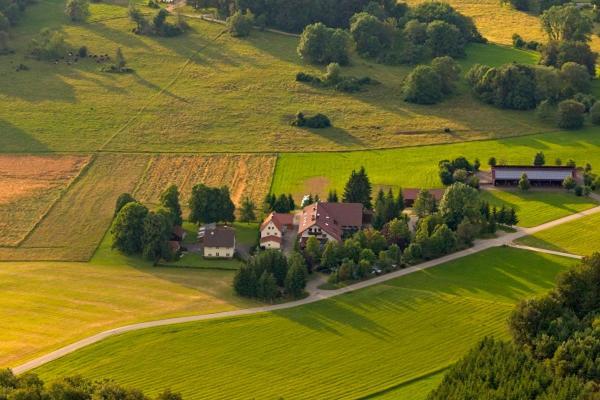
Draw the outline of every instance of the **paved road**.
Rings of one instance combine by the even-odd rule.
[[[306,289],[310,292],[308,297],[300,300],[286,303],[232,311],[159,320],[129,325],[105,331],[81,340],[13,368],[14,373],[19,374],[31,370],[80,349],[112,336],[132,331],[154,327],[228,317],[247,315],[292,308],[330,298],[385,282],[393,279],[429,268],[495,247],[509,245],[515,240],[521,237],[593,214],[600,212],[600,206],[531,228],[519,228],[515,233],[501,233],[499,237],[493,239],[481,240],[476,241],[473,247],[410,267],[354,284],[335,290],[321,290],[317,288],[321,282],[317,280],[310,281]]]

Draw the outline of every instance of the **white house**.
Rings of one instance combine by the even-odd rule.
[[[234,229],[227,227],[218,227],[206,231],[204,238],[204,248],[203,255],[207,258],[233,258],[235,253],[236,242]]]
[[[273,212],[262,222],[260,229],[260,247],[267,249],[280,249],[285,232],[293,227],[293,215],[289,214],[277,213]]]
[[[317,202],[304,208],[300,216],[300,224],[298,230],[301,245],[304,245],[308,238],[314,236],[322,242],[335,241],[341,242],[344,234],[350,234],[363,228],[363,205],[359,203],[339,203]]]

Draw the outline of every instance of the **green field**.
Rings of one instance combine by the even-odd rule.
[[[506,317],[518,300],[548,290],[553,284],[556,274],[573,264],[573,260],[508,248],[496,248],[469,257],[336,298],[282,311],[144,330],[114,337],[62,358],[36,370],[44,379],[76,373],[95,378],[109,377],[154,393],[161,388],[170,387],[182,393],[186,399],[223,398],[247,398],[250,393],[257,398],[358,398],[385,391],[411,393],[405,383],[413,381],[419,395],[406,398],[420,399],[437,381],[435,374],[461,357],[467,349],[486,335],[507,336]]]
[[[553,190],[543,189],[533,189],[527,192],[522,192],[517,189],[506,189],[504,190],[488,190],[482,191],[482,198],[487,201],[492,205],[500,206],[505,205],[516,209],[519,220],[518,225],[524,227],[532,227],[576,213],[588,209],[592,208],[598,204],[589,197],[578,197],[573,194],[560,189]]]
[[[255,31],[249,39],[241,40],[224,35],[216,39],[223,29],[221,25],[190,19],[191,32],[176,38],[145,37],[131,34],[132,23],[126,18],[126,0],[115,0],[91,4],[92,15],[88,23],[72,24],[63,16],[63,0],[46,0],[31,7],[21,25],[15,28],[15,55],[4,56],[0,68],[0,106],[5,112],[0,120],[0,148],[5,152],[76,151],[113,150],[117,151],[212,152],[235,152],[314,151],[394,147],[501,137],[554,130],[552,126],[538,122],[531,112],[501,111],[473,99],[464,84],[458,94],[436,106],[410,105],[401,99],[400,86],[410,68],[380,65],[355,57],[351,67],[345,68],[343,73],[374,78],[382,83],[363,92],[350,94],[315,88],[293,81],[297,71],[320,72],[317,68],[303,64],[296,53],[297,38]],[[43,27],[57,28],[64,32],[72,49],[85,44],[92,54],[113,54],[120,46],[135,74],[105,74],[91,58],[71,64],[35,61],[24,56],[27,43]],[[462,64],[466,68],[474,63],[536,62],[537,56],[532,53],[491,44],[471,46]],[[313,131],[291,127],[289,122],[299,110],[309,113],[323,112],[332,119],[335,128]],[[30,71],[17,73],[14,66],[20,63],[28,64]],[[454,129],[452,134],[443,134],[445,126]]]
[[[600,214],[595,214],[547,230],[541,231],[533,235],[524,237],[517,240],[519,244],[580,255],[591,255],[592,253],[600,251],[600,220]]]
[[[600,166],[600,136],[596,128],[566,134],[562,133],[550,133],[509,139],[395,149],[372,151],[290,154],[281,154],[278,160],[272,186],[272,193],[292,193],[298,198],[307,193],[318,193],[322,196],[326,195],[329,189],[337,189],[340,194],[352,170],[364,165],[374,186],[414,188],[433,188],[442,186],[438,176],[438,162],[443,159],[465,156],[472,160],[479,158],[484,166],[490,156],[494,156],[500,161],[515,164],[531,164],[536,152],[543,151],[548,161],[559,157],[563,160],[574,159],[580,166],[588,162],[595,166]]]

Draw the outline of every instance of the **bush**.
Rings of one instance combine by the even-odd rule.
[[[592,94],[578,93],[573,96],[573,100],[574,100],[584,105],[585,109],[585,112],[589,112],[594,104],[596,103],[596,99]]]
[[[394,32],[392,26],[386,24],[376,17],[365,12],[362,12],[352,16],[350,30],[356,44],[357,51],[362,55],[369,57],[376,57],[382,55],[385,51],[389,50],[392,45]]]
[[[246,37],[250,35],[251,30],[254,23],[254,18],[253,14],[249,12],[245,14],[240,11],[238,11],[231,16],[227,18],[226,22],[229,33],[234,37]]]
[[[460,57],[465,57],[465,42],[456,26],[443,21],[432,21],[427,27],[427,44],[431,52],[432,56],[437,57],[443,56]]]
[[[78,51],[78,56],[82,58],[83,58],[87,57],[88,53],[88,50],[86,46],[81,46]]]
[[[558,112],[558,127],[565,129],[579,129],[584,125],[584,120],[585,106],[582,104],[574,100],[566,100],[559,103]]]
[[[590,119],[592,123],[596,125],[600,125],[600,102],[597,102],[591,107],[590,112]]]
[[[314,75],[302,72],[298,72],[296,75],[296,81],[300,82],[309,83],[320,83],[322,82],[320,78]]]
[[[350,60],[350,52],[351,38],[348,32],[341,29],[335,29],[329,28],[320,22],[306,26],[301,36],[297,51],[301,58],[311,63],[324,65],[334,62],[343,65],[347,65]]]
[[[515,48],[521,48],[525,47],[526,43],[525,41],[519,34],[515,33],[512,36],[512,43]]]
[[[298,112],[295,119],[292,123],[293,126],[310,128],[317,129],[326,128],[331,126],[331,123],[328,117],[323,114],[319,113],[311,117],[306,118],[302,112]]]
[[[41,31],[37,38],[32,39],[29,46],[29,51],[32,56],[38,59],[49,60],[59,58],[65,55],[67,51],[67,47],[65,41],[65,37],[61,32],[44,28]]]
[[[416,67],[408,76],[404,85],[404,100],[408,102],[420,104],[435,104],[441,101],[443,97],[442,88],[442,80],[440,76],[432,67],[420,65]]]
[[[65,8],[65,13],[72,21],[77,22],[85,21],[90,14],[89,7],[89,0],[67,0]]]

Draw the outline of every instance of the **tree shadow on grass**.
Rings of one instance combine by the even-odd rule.
[[[38,140],[30,134],[6,121],[0,119],[0,152],[42,152],[50,150],[46,145]]]

